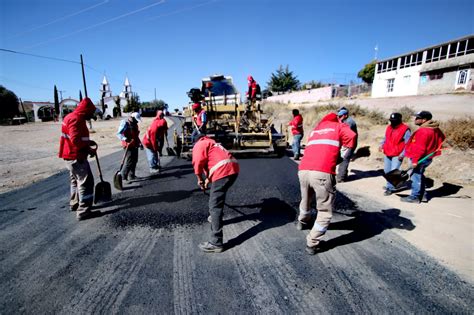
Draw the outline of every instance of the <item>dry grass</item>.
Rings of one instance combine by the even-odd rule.
[[[442,123],[440,127],[446,136],[447,142],[451,147],[463,150],[474,149],[474,118],[470,117],[465,117],[467,118],[452,119]]]

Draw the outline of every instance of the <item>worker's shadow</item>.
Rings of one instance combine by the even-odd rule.
[[[336,237],[320,243],[321,252],[327,251],[336,247],[358,242],[371,238],[382,233],[383,231],[391,229],[401,229],[411,231],[416,227],[411,220],[400,216],[400,210],[392,208],[383,210],[380,212],[373,212],[359,211],[357,217],[342,221],[334,222],[329,225],[329,230],[348,230],[353,232]]]
[[[260,222],[231,240],[228,240],[226,244],[224,244],[226,250],[232,248],[241,244],[265,230],[285,225],[286,224],[295,220],[295,212],[293,207],[282,200],[275,198],[270,198],[266,199],[263,199],[261,203],[241,206],[234,206],[226,204],[226,206],[242,215],[225,220],[224,221],[224,226],[231,224],[251,220]],[[252,212],[254,213],[247,214],[239,210],[238,208],[255,209],[261,209],[258,213]]]
[[[363,171],[355,169],[350,169],[350,172],[348,173],[353,173],[347,176],[347,180],[345,181],[352,181],[360,179],[367,178],[382,176],[384,174],[383,169],[371,170],[367,171]]]
[[[463,187],[463,186],[443,182],[443,185],[435,189],[431,190],[427,190],[428,194],[430,198],[437,198],[448,197],[448,196],[457,194]],[[467,196],[453,196],[450,198],[470,198]]]

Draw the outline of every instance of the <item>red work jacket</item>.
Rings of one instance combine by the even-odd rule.
[[[90,145],[89,144],[89,131],[86,124],[86,117],[91,115],[97,110],[89,98],[84,98],[78,105],[74,111],[65,117],[62,123],[62,134],[60,140],[60,144],[58,156],[66,160],[86,159],[89,152]]]
[[[417,164],[418,160],[433,152],[437,151],[433,156],[437,156],[441,154],[440,148],[445,138],[445,136],[438,127],[440,125],[436,122],[432,121],[428,121],[412,134],[406,146],[405,151],[405,156],[411,159],[413,163]]]
[[[204,136],[197,141],[192,150],[192,163],[195,175],[199,175],[205,174],[211,183],[228,176],[239,173],[239,165],[236,159],[220,144],[208,137]]]
[[[293,135],[297,135],[299,134],[303,135],[304,134],[303,125],[303,119],[301,115],[302,114],[297,114],[288,125],[291,126],[291,131]]]
[[[318,125],[314,128],[309,137],[302,160],[299,166],[299,170],[311,170],[334,174],[336,169],[337,161],[340,151],[341,146],[352,148],[355,146],[356,133],[352,131],[348,125],[339,122],[335,113],[330,113],[324,117]]]
[[[206,111],[203,109],[201,109],[194,117],[194,121],[195,119],[196,125],[200,128],[203,124],[203,115],[205,115]]]
[[[390,125],[387,126],[385,136],[385,141],[383,145],[383,150],[384,154],[388,157],[395,157],[400,156],[404,149],[405,149],[405,145],[404,136],[406,132],[409,128],[406,124],[402,123],[394,128]]]
[[[143,138],[142,143],[145,147],[152,150],[156,152],[159,150],[158,143],[157,139],[163,139],[168,128],[166,120],[164,118],[156,117],[148,128]]]

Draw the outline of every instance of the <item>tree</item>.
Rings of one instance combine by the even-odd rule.
[[[312,80],[306,83],[301,85],[301,89],[304,90],[309,88],[310,89],[318,88],[326,86],[322,83],[323,82]]]
[[[375,68],[376,62],[375,60],[365,65],[363,69],[361,69],[358,73],[358,77],[362,79],[365,82],[369,84],[370,84],[373,82],[375,73]]]
[[[269,89],[275,92],[282,92],[289,91],[298,90],[300,83],[296,76],[289,69],[288,64],[285,69],[281,64],[279,68],[275,73],[272,73],[270,80],[267,84]]]
[[[19,108],[19,102],[18,98],[15,93],[5,88],[4,86],[0,85],[0,119],[6,119],[4,118],[10,119],[19,114],[20,113]]]
[[[60,109],[59,102],[58,91],[56,85],[54,85],[54,108],[56,117],[58,117],[60,114]]]
[[[130,112],[138,112],[140,108],[140,103],[139,96],[135,93],[133,93],[126,106],[125,106],[123,111],[127,113]]]

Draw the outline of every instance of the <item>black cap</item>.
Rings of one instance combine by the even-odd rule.
[[[432,114],[428,111],[421,111],[415,114],[415,116],[416,118],[430,120],[432,119]]]
[[[402,121],[402,115],[399,113],[392,113],[390,116],[389,120],[392,121]]]

